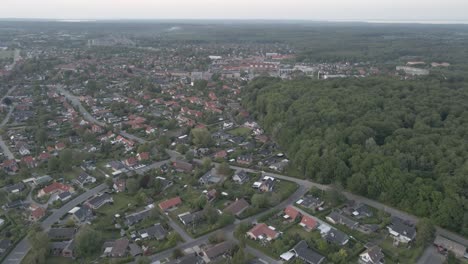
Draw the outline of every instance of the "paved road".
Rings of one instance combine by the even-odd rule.
[[[3,153],[9,158],[7,159],[15,159],[14,155],[9,148],[7,143],[5,142],[1,136],[0,137],[0,148],[1,148]],[[0,124],[0,128],[2,128],[8,123],[12,113],[14,110],[14,106],[10,106],[9,112],[7,114]],[[10,92],[13,88],[9,90]],[[2,97],[5,98],[6,96]]]
[[[55,222],[59,221],[61,217],[70,211],[71,209],[87,200],[91,197],[102,191],[107,188],[107,184],[102,184],[82,194],[55,211],[40,224],[44,230],[48,230]],[[30,249],[30,245],[27,238],[23,238],[10,253],[3,263],[8,264],[20,264],[21,261]]]
[[[149,171],[153,169],[157,169],[158,168],[164,164],[170,163],[171,159],[169,159],[167,160],[156,162],[146,166],[139,169],[136,169],[135,172],[140,175],[142,175]]]
[[[353,200],[359,203],[363,203],[378,209],[384,210],[392,215],[417,224],[418,217],[381,203],[364,197],[347,192],[343,192],[347,199]],[[316,183],[309,181],[274,173],[267,172],[266,174],[273,176],[277,178],[286,180],[294,182],[302,186],[306,186],[307,188],[314,187],[318,188],[322,190],[328,190],[334,187]],[[440,227],[436,227],[436,234],[441,235],[464,245],[468,247],[468,239],[461,236],[448,230],[444,229]],[[258,172],[258,171],[235,166],[231,166],[232,169],[241,170],[241,169],[250,172]],[[201,162],[201,160],[193,160],[197,162]],[[219,164],[215,164],[216,166]]]
[[[437,252],[436,248],[432,245],[431,245],[429,246],[428,246],[418,261],[417,264],[443,264],[445,260],[445,256],[442,255]]]
[[[275,210],[283,208],[293,203],[301,197],[308,191],[308,187],[299,184],[299,187],[294,194],[285,200],[274,207],[262,213],[250,217],[243,220],[237,220],[235,223],[218,230],[212,232],[196,239],[192,239],[188,242],[181,244],[176,248],[183,250],[185,250],[201,244],[208,244],[208,239],[213,233],[221,231],[225,233],[227,237],[233,239],[233,235],[232,234],[236,226],[242,223],[247,223],[251,224],[257,221],[258,218]],[[165,259],[171,256],[172,253],[175,248],[173,248],[153,255],[149,258],[154,262]],[[261,252],[252,248],[247,247],[247,252],[254,254],[258,258],[265,260],[269,263],[277,263],[277,261],[272,259]]]
[[[106,126],[105,122],[101,122],[94,118],[82,105],[78,98],[66,90],[62,86],[56,85],[58,86],[52,86],[52,88],[55,88],[69,100],[73,106],[78,108],[84,119],[92,123],[102,126]]]

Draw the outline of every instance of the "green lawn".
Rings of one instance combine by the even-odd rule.
[[[249,128],[243,127],[239,127],[232,130],[228,131],[228,133],[233,135],[236,136],[241,136],[246,137],[250,136],[251,132],[251,129]]]
[[[0,59],[3,59],[12,58],[14,54],[14,52],[10,50],[0,50]]]
[[[389,236],[383,241],[379,245],[382,249],[386,257],[386,263],[396,263],[407,264],[416,263],[418,259],[424,251],[424,247],[414,247],[414,244],[411,248],[407,248],[405,244],[400,244],[400,246],[396,247],[393,244],[393,239]]]

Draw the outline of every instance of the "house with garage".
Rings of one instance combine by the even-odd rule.
[[[161,240],[165,239],[168,233],[160,223],[158,223],[153,226],[138,231],[139,236],[143,239],[152,239]]]
[[[91,176],[85,172],[81,172],[74,180],[75,181],[73,182],[82,187],[87,184],[91,184],[95,182],[96,182],[96,178],[95,178]]]
[[[396,217],[392,217],[391,222],[387,227],[388,230],[390,234],[394,239],[396,241],[403,243],[408,243],[414,240],[416,236],[416,230],[414,226],[404,221],[400,218]]]
[[[280,233],[276,231],[277,230],[273,227],[269,226],[264,223],[259,223],[247,232],[247,236],[252,239],[255,240],[262,240],[271,241],[279,237]]]

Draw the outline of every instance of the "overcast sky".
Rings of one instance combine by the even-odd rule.
[[[166,19],[177,18],[188,19],[192,18],[215,19],[295,19],[322,20],[459,20],[468,21],[468,0],[0,0],[0,18],[39,18],[74,19]]]

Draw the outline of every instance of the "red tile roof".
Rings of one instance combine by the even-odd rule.
[[[305,215],[302,218],[301,223],[299,223],[303,225],[309,229],[315,229],[317,226],[317,221],[312,217]]]
[[[299,214],[299,211],[295,209],[295,208],[290,205],[291,206],[286,207],[285,212],[284,210],[285,215],[287,215],[293,220],[297,218]]]
[[[43,188],[44,193],[48,194],[56,191],[60,191],[65,192],[70,190],[70,186],[69,186],[56,182],[53,183]]]
[[[278,233],[274,230],[270,229],[265,223],[260,223],[255,226],[248,232],[256,238],[257,238],[260,236],[265,236],[271,239],[275,239],[277,237]]]
[[[182,203],[181,199],[180,197],[176,197],[162,202],[159,205],[160,209],[165,210],[167,210],[178,205]]]
[[[45,209],[41,207],[39,207],[37,208],[31,212],[31,216],[35,219],[37,220],[38,219],[42,218],[45,214]]]

